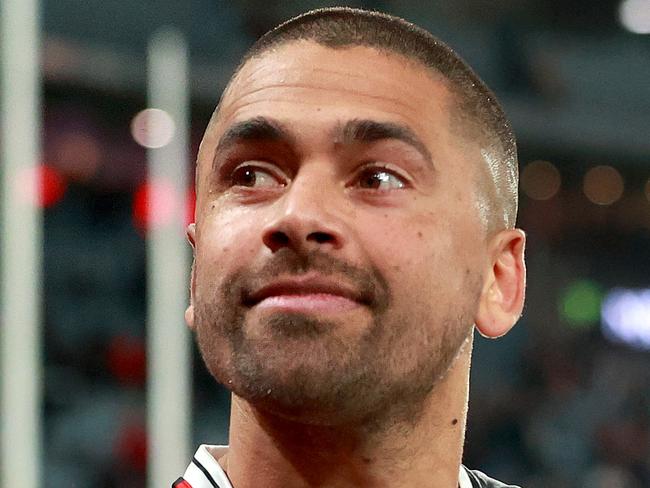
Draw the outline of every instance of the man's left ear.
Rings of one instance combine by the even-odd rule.
[[[511,229],[499,232],[492,239],[490,246],[490,266],[485,275],[485,281],[481,296],[475,323],[478,330],[484,337],[497,338],[507,333],[514,325],[521,315],[524,303],[526,275],[524,258],[525,242],[525,233],[519,229]]]

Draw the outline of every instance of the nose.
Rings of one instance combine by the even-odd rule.
[[[337,250],[342,248],[344,244],[344,223],[335,209],[339,195],[336,188],[332,185],[323,182],[324,178],[312,177],[301,178],[297,176],[292,182],[284,195],[276,202],[277,210],[272,221],[263,230],[263,244],[274,253],[283,248],[290,248],[299,253],[303,253],[318,249],[325,250]]]

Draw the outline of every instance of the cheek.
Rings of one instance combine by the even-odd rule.
[[[445,210],[431,211],[427,210],[411,214],[407,217],[387,213],[374,220],[375,225],[371,227],[358,227],[360,237],[366,242],[365,246],[370,260],[381,271],[392,286],[393,293],[403,295],[405,299],[411,300],[422,293],[432,294],[455,293],[462,291],[469,270],[477,270],[480,265],[480,250],[477,245],[478,241],[477,230],[472,228],[471,220],[467,216],[455,215]]]
[[[369,262],[380,271],[389,284],[395,301],[401,301],[412,296],[423,283],[430,281],[429,272],[437,266],[432,263],[438,251],[431,238],[432,233],[419,214],[407,216],[398,212],[388,212],[367,219],[357,219],[356,232]],[[438,239],[437,244],[445,249],[441,252],[446,252],[447,244]],[[367,222],[366,226],[361,222]]]
[[[203,214],[197,235],[196,258],[196,273],[199,284],[206,279],[213,283],[221,278],[228,276],[246,257],[255,254],[255,244],[259,237],[259,230],[251,224],[250,220],[234,211],[217,212],[211,209]]]

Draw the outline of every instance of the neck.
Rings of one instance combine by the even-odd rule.
[[[220,462],[236,488],[265,487],[272,488],[289,487],[302,488],[317,486],[323,488],[334,487],[341,488],[362,486],[369,488],[390,487],[457,488],[466,419],[471,343],[461,351],[446,375],[427,398],[416,421],[398,422],[379,430],[374,422],[371,428],[364,424],[332,426],[315,426],[278,417],[254,406],[237,396],[233,396],[230,432],[230,445],[228,453]]]

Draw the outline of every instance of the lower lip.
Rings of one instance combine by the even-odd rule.
[[[327,312],[331,313],[351,310],[360,306],[358,302],[342,296],[322,293],[315,294],[282,295],[267,297],[254,306],[259,309],[272,309],[278,311],[301,312]]]

